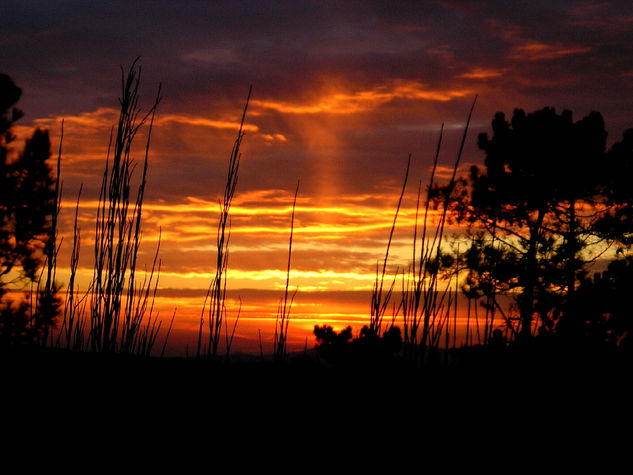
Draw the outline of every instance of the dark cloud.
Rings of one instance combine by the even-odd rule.
[[[619,136],[633,116],[632,86],[633,78],[633,7],[628,1],[604,2],[490,1],[482,2],[448,0],[431,2],[288,2],[161,2],[139,1],[81,2],[5,1],[0,22],[0,64],[25,91],[20,105],[27,114],[25,121],[50,115],[60,116],[90,112],[102,107],[116,107],[121,64],[127,67],[137,55],[142,57],[145,100],[150,101],[160,80],[165,88],[160,113],[182,113],[232,121],[239,116],[249,83],[254,85],[256,100],[312,107],[335,89],[359,96],[394,87],[395,81],[420,83],[430,91],[471,91],[446,102],[402,97],[374,104],[348,116],[332,117],[327,114],[289,114],[280,110],[252,107],[250,121],[259,128],[258,134],[249,134],[250,159],[275,165],[292,177],[317,173],[317,158],[339,148],[331,172],[339,173],[339,186],[353,192],[399,173],[398,158],[432,146],[440,123],[462,124],[475,93],[479,93],[474,133],[487,127],[495,111],[515,108],[536,109],[546,105],[569,108],[582,116],[594,108],[603,112],[612,135]],[[223,157],[231,144],[230,134],[206,134],[216,139],[214,149],[203,154],[188,134],[172,128],[168,137],[157,136],[155,145],[173,156],[178,148],[177,163],[187,163],[188,171],[180,171],[184,185],[173,186],[173,193],[203,188],[205,156]],[[254,187],[279,187],[278,176],[260,173],[259,164],[252,169],[244,167],[244,182]],[[288,142],[265,143],[264,136],[284,135]],[[207,174],[216,176],[222,162],[214,162]],[[168,169],[154,171],[161,181],[170,173]],[[467,152],[474,161],[478,152],[472,143]],[[359,170],[371,176],[359,179]]]

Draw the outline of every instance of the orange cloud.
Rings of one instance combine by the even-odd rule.
[[[102,107],[95,110],[69,116],[54,116],[35,119],[31,125],[15,125],[14,131],[18,137],[29,137],[32,133],[33,127],[48,129],[54,142],[60,136],[63,122],[64,135],[63,152],[63,164],[69,164],[89,160],[105,160],[110,132],[118,120],[119,110],[112,108]],[[237,131],[240,126],[239,120],[233,120],[183,114],[163,114],[159,113],[153,122],[156,132],[154,140],[163,141],[174,135],[168,132],[162,133],[160,129],[168,130],[175,125],[181,125],[187,127],[203,127],[221,131],[233,130]],[[243,128],[244,131],[252,133],[256,136],[262,135],[257,125],[246,123]],[[263,134],[265,140],[287,141],[286,137],[278,133]],[[136,144],[141,154],[144,146],[144,139],[140,138]],[[143,128],[139,133],[143,135]]]
[[[293,275],[303,289],[350,288],[365,288],[373,282],[374,275],[372,267],[384,254],[384,248],[393,220],[394,210],[383,203],[396,203],[396,197],[388,196],[375,205],[366,204],[368,196],[353,196],[340,201],[338,205],[315,202],[303,197],[296,208]],[[160,256],[162,260],[161,286],[188,288],[204,288],[211,277],[217,228],[218,203],[195,198],[188,198],[185,202],[175,203],[148,202],[144,204],[143,259],[151,259],[160,234]],[[231,258],[229,268],[229,288],[251,287],[276,288],[283,279],[289,232],[289,219],[291,211],[286,194],[273,190],[262,190],[237,196],[236,205],[231,208]],[[410,202],[399,212],[397,233],[393,240],[391,255],[403,267],[409,258],[412,232],[415,221],[415,206]],[[92,230],[98,202],[94,200],[80,201],[80,224],[82,228],[82,244],[87,260],[91,260]],[[65,225],[60,263],[65,263],[72,242],[71,227]],[[63,202],[62,211],[64,223],[68,223],[69,215],[74,214],[74,201],[69,198]],[[64,272],[60,267],[60,279],[65,282]]]
[[[317,114],[321,113],[338,114],[351,114],[371,110],[396,99],[400,99],[447,102],[453,99],[469,95],[473,91],[465,89],[445,90],[431,89],[419,82],[397,82],[391,85],[377,87],[373,89],[355,92],[340,92],[326,93],[313,102],[309,103],[297,103],[267,100],[253,100],[252,105],[257,108],[274,110],[280,112],[290,114]]]
[[[197,126],[207,127],[219,129],[231,129],[236,131],[239,130],[240,125],[239,121],[214,120],[205,117],[176,114],[160,115],[160,113],[155,121],[155,125],[160,126],[169,123],[176,123]],[[260,127],[251,124],[244,124],[243,131],[258,132]]]
[[[514,47],[510,56],[511,59],[526,61],[534,61],[555,59],[570,55],[586,53],[592,50],[590,47],[571,46],[566,46],[561,44],[551,45],[534,41],[527,41],[529,42]]]
[[[497,77],[503,75],[503,70],[488,69],[484,68],[476,67],[466,73],[459,75],[460,78],[473,79],[487,79]]]

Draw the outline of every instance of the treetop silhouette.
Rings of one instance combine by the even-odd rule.
[[[606,151],[607,132],[600,112],[593,112],[575,122],[571,112],[566,110],[559,114],[552,108],[547,107],[531,113],[516,108],[509,122],[501,111],[495,115],[492,124],[492,136],[482,132],[478,138],[478,147],[485,152],[484,167],[472,166],[467,178],[462,178],[455,190],[439,187],[436,195],[443,199],[451,192],[451,205],[458,218],[469,223],[480,231],[473,237],[464,258],[468,273],[464,291],[487,296],[491,306],[499,293],[510,293],[515,296],[519,312],[518,328],[511,322],[506,322],[518,336],[527,339],[535,332],[534,323],[542,332],[552,332],[561,319],[582,319],[574,302],[579,280],[599,254],[591,252],[594,245],[606,242],[606,230],[610,231],[612,241],[625,242],[625,227],[613,227],[613,221],[623,223],[622,211],[617,216],[609,206],[614,203],[633,203],[618,172],[632,166],[631,142],[633,132],[625,132],[625,140]],[[610,226],[605,220],[610,217]]]
[[[21,95],[21,91],[7,74],[0,74],[0,302],[3,316],[0,320],[0,339],[4,342],[31,341],[53,323],[57,307],[53,301],[48,302],[48,311],[27,315],[25,303],[13,306],[7,295],[8,284],[27,284],[36,282],[38,272],[47,257],[45,249],[53,231],[52,222],[57,210],[57,184],[48,162],[50,155],[50,142],[47,130],[36,129],[26,142],[24,148],[15,158],[11,157],[11,144],[16,138],[11,130],[14,123],[24,115],[15,106]]]

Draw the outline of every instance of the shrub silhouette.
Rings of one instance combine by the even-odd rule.
[[[364,326],[361,330],[358,338],[352,339],[352,328],[349,326],[337,333],[328,325],[314,326],[314,332],[317,342],[316,348],[320,356],[327,362],[332,364],[345,363],[373,363],[386,362],[402,351],[402,338],[400,329],[396,326],[391,326],[380,335],[369,326]]]
[[[329,362],[336,362],[347,359],[349,351],[349,343],[352,337],[352,329],[350,325],[337,334],[331,326],[324,325],[314,327],[314,332],[317,342],[316,347],[320,356],[325,360]]]
[[[608,346],[615,347],[630,354],[633,347],[633,319],[631,314],[630,293],[633,286],[633,256],[626,256],[611,261],[605,270],[582,278],[577,289],[574,312],[575,318],[562,318],[557,326],[557,334],[561,343],[567,346],[581,347],[594,350]]]

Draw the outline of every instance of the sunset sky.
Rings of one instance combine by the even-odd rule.
[[[230,313],[238,296],[243,300],[242,318],[237,331],[237,347],[253,349],[260,329],[266,345],[270,341],[277,303],[284,289],[292,197],[299,179],[290,287],[299,288],[290,326],[294,347],[301,346],[316,323],[358,329],[369,320],[369,296],[377,263],[384,253],[408,157],[412,154],[412,170],[393,252],[393,266],[408,265],[418,180],[426,182],[442,122],[445,128],[440,172],[452,166],[472,101],[478,96],[464,152],[463,167],[484,161],[475,141],[479,132],[489,132],[494,112],[521,108],[529,112],[547,106],[572,110],[576,120],[596,109],[604,115],[610,143],[619,140],[623,131],[633,126],[633,4],[628,1],[287,1],[109,1],[105,2],[4,0],[0,6],[0,72],[7,73],[24,92],[18,106],[26,113],[15,132],[23,140],[37,125],[50,130],[54,150],[59,144],[61,120],[65,120],[62,169],[64,188],[63,241],[59,267],[60,281],[68,267],[72,210],[81,183],[84,188],[81,202],[84,276],[90,273],[90,235],[111,126],[116,122],[121,73],[140,55],[142,104],[149,106],[162,82],[162,96],[153,133],[145,207],[143,263],[150,264],[158,233],[162,229],[159,305],[161,318],[169,319],[176,306],[177,342],[193,341],[204,293],[215,271],[215,229],[229,156],[250,84],[254,87],[247,115],[239,178],[232,214],[232,233],[229,263]]]

